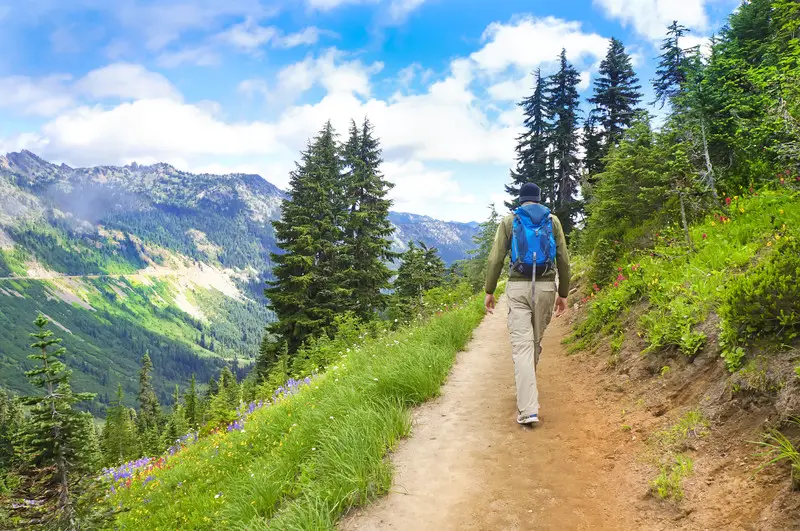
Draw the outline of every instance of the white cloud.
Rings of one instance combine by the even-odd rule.
[[[501,101],[518,102],[532,91],[533,80],[529,75],[515,79],[507,79],[490,86],[487,90],[492,99],[496,101]]]
[[[587,58],[594,61],[604,56],[608,45],[607,39],[595,33],[584,33],[580,22],[568,21],[552,17],[536,18],[526,16],[505,24],[496,22],[489,25],[482,38],[486,43],[484,47],[470,56],[481,68],[491,74],[497,74],[511,67],[527,72],[542,64],[555,61],[563,48],[571,61],[577,62]]]
[[[329,11],[345,5],[368,4],[387,4],[384,15],[389,23],[394,24],[398,24],[404,22],[410,13],[419,8],[426,0],[306,0],[309,7],[322,11]]]
[[[224,41],[233,46],[246,51],[254,51],[276,38],[279,32],[275,27],[269,26],[261,27],[253,18],[248,17],[245,21],[230,28],[218,37]]]
[[[312,45],[318,42],[323,31],[313,26],[311,26],[299,32],[289,34],[281,38],[277,44],[278,47],[287,48],[291,48],[304,45]]]
[[[708,57],[711,53],[711,39],[708,37],[693,35],[690,34],[683,37],[679,43],[684,50],[688,50],[693,48],[698,47],[702,55]]]
[[[67,75],[52,75],[44,78],[36,79],[25,76],[12,76],[0,79],[0,108],[7,108],[15,112],[23,114],[42,116],[53,116],[73,105],[74,100],[67,85],[72,77]]]
[[[298,98],[317,84],[323,86],[329,94],[346,93],[354,93],[365,97],[371,95],[370,76],[380,71],[383,67],[382,63],[378,62],[366,66],[358,60],[350,61],[344,60],[344,54],[335,48],[330,48],[318,57],[309,56],[302,61],[285,67],[277,73],[276,90],[270,95],[275,99],[283,101],[292,100]]]
[[[384,163],[382,169],[387,179],[396,185],[390,192],[390,197],[394,202],[393,208],[398,211],[411,212],[423,212],[430,211],[435,204],[447,203],[466,204],[473,204],[475,200],[474,196],[464,193],[451,171],[437,171],[426,168],[424,164],[417,160],[407,160],[403,161],[391,161]]]
[[[708,28],[709,20],[705,5],[713,0],[593,0],[595,5],[603,9],[607,17],[619,20],[625,26],[631,26],[640,34],[652,40],[659,40],[664,37],[668,25],[677,20],[686,27],[699,30],[704,30]]]
[[[241,81],[237,87],[237,91],[251,98],[256,95],[267,96],[269,95],[269,86],[267,82],[261,79],[248,79],[248,80]]]
[[[420,7],[426,0],[392,0],[392,1],[389,7],[389,17],[394,21],[398,22],[402,21],[412,12]]]
[[[181,99],[181,95],[175,88],[163,75],[148,71],[141,65],[125,63],[116,63],[90,72],[75,84],[74,89],[79,93],[95,100],[110,98],[129,99],[145,99],[154,98]]]
[[[201,46],[197,47],[186,48],[172,52],[166,52],[161,54],[157,59],[157,64],[163,68],[174,68],[185,64],[189,64],[197,66],[215,66],[220,64],[221,59],[218,53],[214,49],[209,46]]]
[[[589,88],[591,81],[591,71],[585,71],[580,73],[580,81],[578,85],[578,90],[582,92]]]

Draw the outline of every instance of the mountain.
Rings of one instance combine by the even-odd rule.
[[[77,390],[99,393],[100,410],[108,403],[119,381],[130,398],[135,394],[139,359],[147,350],[154,362],[161,398],[166,401],[176,384],[185,384],[192,372],[202,381],[208,381],[224,363],[236,364],[243,371],[254,356],[265,323],[272,318],[262,294],[263,282],[270,277],[270,253],[279,251],[270,221],[279,216],[284,192],[257,175],[239,174],[221,175],[184,173],[167,164],[72,168],[47,162],[29,151],[0,155],[0,384],[18,392],[29,392],[22,372],[29,368],[27,332],[38,310],[48,314],[65,340]],[[447,263],[464,257],[478,228],[476,223],[454,223],[406,213],[392,213],[390,219],[395,226],[394,249],[401,252],[412,239],[438,248]]]

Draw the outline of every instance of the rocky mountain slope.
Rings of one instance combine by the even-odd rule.
[[[270,221],[279,216],[283,192],[259,176],[240,174],[225,175],[189,174],[166,164],[75,168],[50,163],[27,151],[0,156],[0,384],[19,392],[28,391],[22,373],[27,367],[27,332],[37,311],[45,311],[61,328],[75,371],[76,388],[100,393],[100,403],[107,403],[119,380],[133,397],[138,360],[147,349],[155,362],[162,398],[166,399],[176,383],[184,384],[192,372],[205,382],[225,363],[238,363],[242,368],[254,355],[263,326],[271,318],[262,295],[263,282],[270,276],[270,253],[278,251]],[[402,251],[412,239],[437,247],[447,263],[465,257],[478,224],[449,223],[411,214],[393,213],[395,251]]]

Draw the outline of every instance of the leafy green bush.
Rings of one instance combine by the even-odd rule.
[[[732,281],[725,293],[719,311],[722,322],[721,342],[724,348],[723,355],[730,370],[735,370],[741,367],[744,351],[742,347],[759,340],[766,340],[787,343],[797,338],[800,333],[800,283],[796,282],[800,275],[800,242],[792,236],[786,236],[759,264]]]

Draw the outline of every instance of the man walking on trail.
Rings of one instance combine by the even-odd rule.
[[[528,424],[539,422],[539,407],[536,371],[541,351],[542,336],[552,317],[554,308],[556,318],[566,311],[570,280],[570,268],[565,236],[559,219],[541,204],[541,190],[535,183],[527,183],[521,187],[519,202],[521,206],[502,220],[496,234],[492,250],[488,258],[485,307],[492,314],[496,303],[494,294],[506,255],[511,251],[511,264],[506,292],[508,303],[508,321],[515,375],[518,413],[517,423]]]

